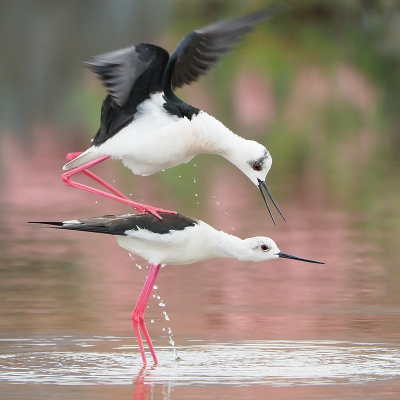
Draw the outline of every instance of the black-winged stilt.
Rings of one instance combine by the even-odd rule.
[[[141,328],[155,363],[157,363],[157,358],[148,332],[144,320],[146,306],[161,266],[168,264],[183,265],[213,258],[227,258],[258,262],[281,258],[286,258],[313,263],[325,264],[321,262],[302,258],[281,252],[273,240],[267,237],[251,237],[243,240],[235,236],[216,230],[203,221],[177,214],[161,213],[163,219],[161,220],[150,214],[112,216],[112,215],[61,222],[34,222],[50,225],[55,228],[73,230],[94,232],[115,235],[118,243],[121,247],[147,260],[151,265],[150,271],[131,317],[142,357],[143,363],[147,363],[139,327]]]
[[[255,24],[286,11],[288,7],[281,5],[276,5],[244,17],[222,21],[187,34],[181,41],[170,57],[166,50],[157,46],[142,43],[123,49],[97,56],[88,65],[89,69],[99,75],[109,92],[102,105],[100,127],[92,142],[92,146],[83,153],[70,153],[67,157],[68,162],[64,167],[63,179],[66,184],[130,204],[140,212],[149,212],[158,217],[158,212],[169,212],[164,210],[131,201],[109,185],[92,174],[89,175],[115,193],[115,195],[72,181],[70,177],[79,172],[87,173],[86,169],[109,158],[120,159],[133,173],[145,176],[189,161],[196,155],[202,153],[220,155],[235,165],[259,188],[272,219],[275,222],[263,191],[264,189],[284,220],[284,218],[265,183],[265,178],[271,167],[272,161],[271,155],[264,146],[252,140],[247,140],[233,133],[219,121],[206,113],[184,102],[176,96],[173,90],[195,81],[205,74],[249,32],[255,29]]]

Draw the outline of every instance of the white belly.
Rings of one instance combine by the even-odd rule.
[[[188,119],[169,115],[162,107],[164,101],[158,93],[140,105],[132,123],[123,129],[96,149],[96,153],[109,155],[113,158],[119,159],[135,174],[146,176],[157,172],[189,161],[200,152],[201,143],[198,143],[195,124]]]
[[[162,264],[182,265],[189,264],[215,257],[222,257],[214,248],[214,237],[216,232],[213,228],[199,220],[199,225],[188,227],[180,231],[175,231],[170,234],[156,234],[144,229],[134,230],[129,232],[129,236],[116,236],[118,244],[123,248],[145,259],[149,262],[157,265]]]

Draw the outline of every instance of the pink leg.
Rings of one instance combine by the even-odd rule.
[[[131,317],[133,325],[138,342],[143,362],[145,364],[147,363],[142,340],[140,332],[140,328],[141,328],[146,340],[154,361],[156,363],[158,362],[153,345],[152,344],[150,336],[145,325],[144,319],[144,315],[149,298],[161,267],[161,265],[157,265],[151,264],[151,268],[136,305]]]
[[[131,201],[131,200],[96,175],[86,170],[89,168],[111,157],[109,156],[104,156],[77,167],[63,174],[61,179],[68,185],[113,199],[129,205],[135,208],[140,213],[148,212],[160,219],[163,219],[157,212],[171,213],[176,214],[175,211],[166,210]],[[105,187],[115,194],[111,194],[80,183],[71,180],[71,177],[81,171]],[[67,160],[72,157],[81,154],[79,153],[69,153],[67,156]]]
[[[92,172],[88,170],[86,170],[80,171],[92,179],[100,184],[104,187],[112,192],[118,196],[129,200],[129,198],[102,179]],[[68,153],[66,157],[67,162],[71,161],[76,158],[83,153],[81,152],[74,152],[72,153]],[[110,158],[109,155],[108,158]]]

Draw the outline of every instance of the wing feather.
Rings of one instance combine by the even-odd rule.
[[[171,85],[172,89],[178,88],[198,80],[201,75],[206,75],[212,67],[216,65],[224,55],[226,55],[234,46],[240,42],[245,34],[255,29],[255,24],[263,20],[269,19],[287,11],[289,7],[283,4],[270,7],[244,17],[222,21],[192,32],[184,37],[171,55],[170,60],[176,60],[171,78]]]
[[[107,53],[97,56],[91,61],[86,63],[89,69],[100,76],[110,95],[117,104],[122,107],[127,101],[132,88],[140,76],[149,66],[150,60],[143,59],[137,50],[137,46],[132,46],[127,48]]]

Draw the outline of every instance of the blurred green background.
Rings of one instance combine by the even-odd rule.
[[[189,89],[181,90],[180,96],[218,117],[235,132],[249,138],[253,137],[267,146],[275,161],[269,180],[275,185],[285,181],[286,188],[295,186],[298,191],[308,190],[305,182],[322,185],[328,201],[334,201],[365,215],[369,227],[398,233],[399,223],[397,208],[399,191],[398,177],[400,78],[399,68],[400,56],[400,2],[393,0],[304,0],[292,2],[292,12],[260,26],[257,32],[251,35],[207,77]],[[98,127],[100,105],[105,93],[96,79],[83,69],[83,61],[96,54],[144,41],[161,45],[172,51],[178,40],[189,31],[216,20],[249,12],[272,3],[267,1],[207,0],[142,1],[136,0],[100,1],[50,1],[2,0],[0,4],[0,36],[2,52],[0,91],[0,114],[1,132],[13,133],[29,146],[34,126],[50,126],[56,135],[66,141],[65,149],[86,148]],[[173,180],[168,185],[185,184],[176,180],[176,171],[163,174],[163,180]]]

